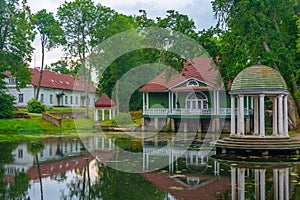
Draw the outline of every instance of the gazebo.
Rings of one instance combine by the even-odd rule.
[[[217,141],[216,146],[216,154],[255,155],[285,155],[300,154],[300,142],[297,138],[289,137],[288,128],[288,91],[287,86],[283,78],[278,71],[265,65],[261,65],[259,60],[258,64],[245,69],[237,75],[233,82],[229,93],[231,97],[231,132],[229,137],[226,137]],[[272,133],[266,135],[265,126],[265,102],[267,98],[271,98],[273,111],[272,118]],[[245,120],[244,116],[245,108],[245,99],[247,99],[246,105],[248,105],[248,100],[250,99],[251,106],[253,113],[253,121],[252,119],[253,128],[249,133],[245,133],[245,121],[249,124],[249,120]]]
[[[105,119],[105,110],[108,110],[109,112],[109,120],[110,120],[115,116],[114,103],[104,92],[103,95],[95,102],[94,115],[94,120],[97,122],[99,119],[99,110],[103,111],[102,112],[102,121],[106,120]]]
[[[273,118],[272,122],[273,126],[273,130],[272,137],[289,137],[288,130],[288,89],[285,81],[279,72],[270,67],[264,65],[258,64],[245,69],[237,75],[233,82],[231,89],[229,93],[231,96],[231,137],[246,137],[245,132],[244,105],[244,100],[247,96],[254,104],[253,112],[254,118],[254,128],[252,137],[265,137],[265,101],[268,96],[272,99],[273,114]],[[237,106],[237,114],[235,111]],[[238,118],[236,120],[236,113]]]

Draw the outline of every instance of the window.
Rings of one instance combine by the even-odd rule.
[[[41,102],[44,103],[44,94],[41,94]]]
[[[187,84],[187,86],[191,86],[189,87],[194,86],[199,86],[199,83],[198,82],[194,80],[190,80]]]
[[[73,104],[73,96],[71,96],[70,99],[70,104]]]
[[[18,149],[18,158],[23,158],[23,149]]]
[[[22,94],[18,94],[18,101],[19,103],[23,103],[24,101],[24,95]]]
[[[75,104],[78,105],[78,96],[76,96],[75,99]]]
[[[9,85],[15,85],[16,83],[16,79],[14,78],[10,78],[8,79]]]
[[[68,104],[68,96],[65,96],[65,104]]]
[[[208,108],[208,101],[206,95],[200,92],[195,92],[197,93],[192,92],[186,99],[186,108],[189,109],[203,109],[207,110]]]
[[[54,95],[50,94],[50,104],[53,104],[53,96]]]

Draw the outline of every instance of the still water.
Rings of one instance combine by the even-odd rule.
[[[144,138],[112,134],[95,134],[89,137],[80,138],[50,138],[37,142],[0,143],[0,199],[43,199],[47,200],[66,199],[102,199],[106,200],[123,199],[147,199],[151,200],[186,199],[201,199],[205,200],[214,199],[300,199],[300,165],[297,157],[286,160],[279,158],[265,158],[261,160],[255,157],[239,157],[227,159],[214,157],[215,152],[212,143],[216,138],[212,137],[204,137],[200,135],[190,137],[186,135],[174,138],[167,135],[155,135]]]

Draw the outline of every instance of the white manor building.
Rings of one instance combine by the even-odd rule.
[[[80,107],[85,105],[84,81],[82,77],[78,77],[66,74],[62,74],[55,72],[48,71],[44,70],[38,99],[44,103],[48,107],[60,106],[73,107]],[[37,87],[40,74],[40,70],[36,69],[29,69],[32,73],[31,80],[31,84],[28,84],[26,87],[19,90],[16,89],[15,78],[10,75],[7,79],[7,93],[13,95],[15,98],[15,107],[26,107],[28,101],[35,97]],[[97,99],[96,88],[93,84],[89,84],[89,91],[90,107],[94,107],[94,103]]]

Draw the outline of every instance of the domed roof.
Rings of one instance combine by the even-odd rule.
[[[266,94],[287,93],[287,86],[285,81],[278,71],[274,70],[273,68],[263,65],[258,64],[247,68],[242,71],[237,75],[232,84],[230,94],[240,94],[251,93],[255,94],[259,93]]]
[[[98,108],[110,108],[114,107],[114,102],[104,93],[95,103],[95,107]]]

